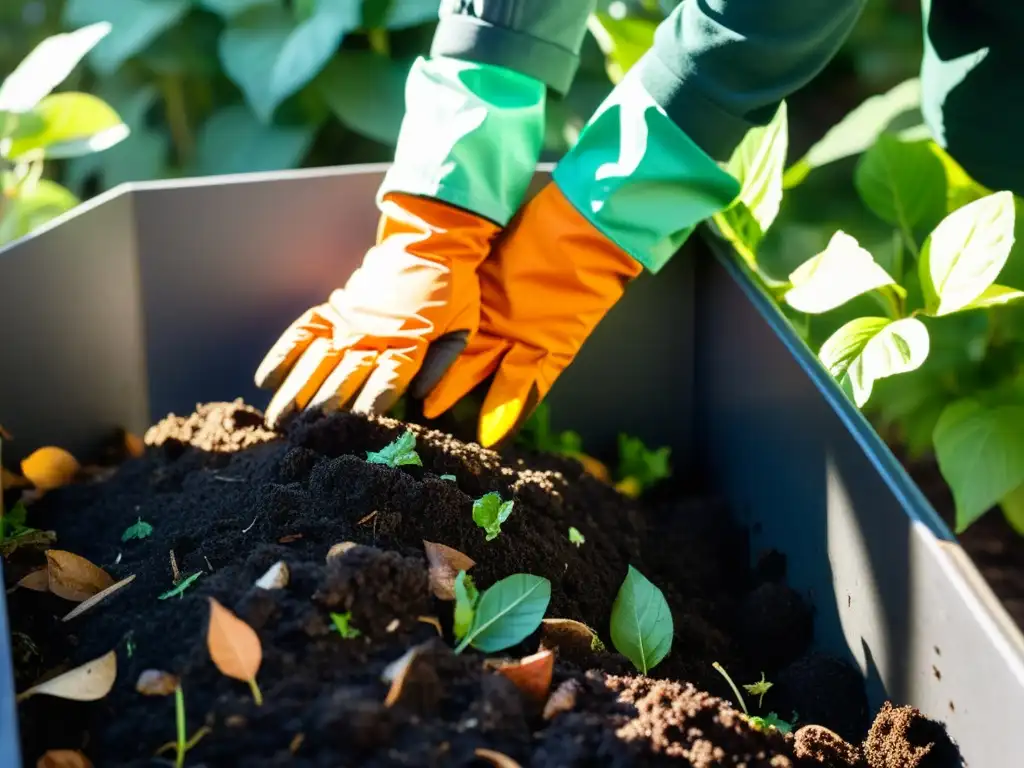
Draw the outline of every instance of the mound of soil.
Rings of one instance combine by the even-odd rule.
[[[98,767],[170,764],[156,749],[175,737],[174,701],[137,694],[134,684],[143,670],[162,669],[181,676],[190,734],[208,728],[185,762],[194,766],[464,766],[496,764],[478,749],[498,752],[525,766],[866,766],[870,768],[944,768],[960,762],[943,726],[910,709],[886,707],[871,724],[856,673],[837,660],[810,654],[811,609],[794,591],[748,567],[746,536],[717,499],[689,497],[641,504],[620,495],[567,458],[485,450],[439,432],[385,418],[305,415],[277,434],[262,428],[262,414],[238,401],[200,405],[189,417],[169,416],[147,432],[145,456],[125,462],[104,482],[71,485],[49,493],[30,507],[29,524],[58,532],[57,545],[102,566],[116,581],[134,574],[134,582],[79,617],[61,622],[73,605],[51,594],[16,589],[9,596],[18,689],[116,649],[119,673],[113,691],[97,702],[72,702],[39,694],[19,704],[22,744],[27,765],[53,749],[81,749]],[[480,590],[513,573],[533,573],[552,581],[547,616],[574,619],[596,629],[608,650],[558,647],[551,690],[559,705],[532,700],[474,649],[454,654],[452,604],[431,594],[423,540],[452,546],[477,561],[471,572]],[[668,657],[645,677],[613,649],[608,630],[613,602],[630,564],[661,588],[672,610],[676,635]],[[256,630],[264,652],[258,678],[264,702],[258,707],[246,683],[219,674],[205,644],[211,596]],[[711,663],[720,662],[738,683],[776,680],[759,709],[756,696],[746,696],[754,714],[802,715],[795,735],[755,728],[730,701],[733,694]],[[472,500],[491,490],[516,503],[499,536],[490,542],[472,519]],[[365,462],[366,452],[381,449],[410,427],[424,466],[391,467]],[[5,568],[8,585],[44,562],[41,553],[18,550]],[[416,645],[399,695],[390,697],[383,670]],[[287,563],[291,579],[283,589],[262,590],[253,584],[277,560]],[[538,651],[539,631],[493,657],[521,657]],[[349,611],[359,637],[343,638],[332,625],[330,613]],[[179,596],[163,599],[176,573],[202,575]],[[148,538],[121,542],[121,533],[140,518],[154,527]],[[582,547],[568,542],[570,525],[585,535]],[[331,546],[344,540],[356,544],[328,558]],[[424,617],[437,617],[442,636]]]

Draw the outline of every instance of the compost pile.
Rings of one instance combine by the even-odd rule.
[[[435,431],[385,418],[307,414],[278,434],[264,429],[260,412],[238,401],[204,404],[188,417],[169,416],[145,434],[146,452],[121,464],[110,477],[51,490],[28,508],[30,525],[57,532],[55,547],[101,566],[113,581],[135,578],[78,616],[62,621],[75,604],[49,592],[20,586],[8,595],[18,691],[115,651],[117,674],[112,690],[89,702],[35,694],[18,703],[26,765],[50,750],[80,750],[96,766],[174,765],[175,749],[156,751],[175,737],[175,697],[139,693],[139,681],[179,680],[190,746],[185,766],[620,766],[649,765],[912,768],[960,765],[944,727],[910,708],[887,707],[870,718],[859,673],[837,660],[811,653],[811,608],[784,583],[784,563],[775,555],[750,568],[745,534],[715,499],[682,491],[639,502],[622,495],[567,457],[508,451],[500,455]],[[425,553],[435,543],[454,549],[473,562],[455,561],[481,592],[513,574],[531,574],[551,581],[545,622],[522,641],[495,654],[456,646],[451,580]],[[674,619],[671,652],[645,676],[615,649],[608,631],[613,604],[631,566],[661,589]],[[216,611],[221,633],[235,616],[255,631],[261,653],[253,685],[222,673],[207,642]],[[490,491],[515,504],[492,539],[473,519],[473,501]],[[793,731],[764,726],[744,715],[715,661],[740,685],[769,680],[766,694],[746,693],[749,714],[796,722]],[[421,464],[391,466],[366,460],[411,430]],[[48,562],[41,549],[13,552],[6,567],[8,587]],[[236,633],[244,657],[254,641]],[[570,542],[570,526],[583,536]]]

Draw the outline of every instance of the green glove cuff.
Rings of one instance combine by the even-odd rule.
[[[670,118],[644,87],[634,67],[609,95],[582,130],[577,143],[554,168],[553,179],[567,199],[600,232],[652,272],[659,272],[701,221],[726,208],[740,192],[740,184],[694,143]]]
[[[391,191],[430,197],[473,212],[504,227],[520,205],[534,173],[543,143],[545,87],[539,80],[499,67],[445,57],[417,58],[406,80],[406,107],[393,162],[378,192],[378,200]]]

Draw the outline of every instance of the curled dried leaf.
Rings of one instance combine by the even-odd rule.
[[[76,617],[89,610],[94,606],[129,584],[136,578],[134,574],[120,581],[115,583],[81,603],[63,617],[62,621],[66,622]]]
[[[474,561],[462,552],[442,544],[423,540],[423,544],[429,565],[429,579],[431,588],[434,594],[438,599],[450,601],[455,599],[454,582],[460,570],[468,571],[475,565]]]
[[[76,602],[84,601],[113,585],[115,580],[102,569],[80,556],[67,551],[51,549],[46,551],[48,566],[49,590],[61,598]]]
[[[124,444],[126,452],[131,458],[139,458],[145,453],[145,445],[143,439],[139,436],[133,433],[126,431],[124,437]]]
[[[93,763],[81,752],[77,750],[49,750],[38,759],[36,764],[36,768],[93,768]]]
[[[585,624],[576,620],[560,618],[546,618],[542,620],[540,645],[541,649],[550,649],[564,656],[584,656],[592,651],[604,650],[604,646],[594,630]]]
[[[31,687],[16,697],[19,702],[31,696],[40,694],[78,701],[93,701],[105,697],[111,689],[116,679],[117,668],[116,651],[112,650],[106,654],[49,680]]]
[[[80,469],[79,463],[72,454],[61,448],[53,446],[45,446],[36,450],[21,462],[22,474],[38,489],[46,491],[66,485],[74,480]]]
[[[136,683],[136,691],[144,695],[155,696],[167,696],[173,694],[180,684],[179,678],[168,672],[155,669],[147,669],[140,674]]]
[[[439,619],[433,616],[418,616],[417,621],[431,625],[436,629],[438,636],[443,638],[443,631]]]
[[[44,567],[30,572],[17,582],[16,586],[34,591],[45,592],[49,592],[49,578],[48,569]]]
[[[581,685],[574,679],[569,679],[562,682],[550,695],[543,709],[543,718],[549,721],[559,714],[572,710],[575,705],[577,696],[581,691]]]
[[[406,651],[402,656],[387,665],[381,674],[382,681],[391,684],[384,702],[386,707],[391,707],[400,699],[406,676],[414,658],[419,651],[419,647],[414,646]]]
[[[262,700],[255,678],[262,661],[262,647],[258,636],[252,628],[213,598],[208,598],[210,605],[209,626],[207,636],[208,649],[212,660],[222,674],[240,680],[249,682],[258,705]]]
[[[335,544],[330,548],[326,556],[326,561],[342,555],[358,545],[354,542],[350,541],[343,541]]]
[[[278,561],[271,566],[255,583],[256,587],[266,590],[285,588],[289,582],[290,576],[290,572],[287,564],[283,561]]]
[[[496,751],[483,748],[477,748],[474,752],[475,756],[488,761],[496,768],[521,768],[520,764],[508,756]]]
[[[554,654],[548,650],[543,650],[537,653],[517,661],[504,663],[498,667],[497,672],[510,679],[525,696],[538,704],[544,702],[548,695],[552,679],[554,659]]]

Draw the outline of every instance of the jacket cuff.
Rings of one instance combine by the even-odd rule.
[[[545,86],[537,80],[503,68],[442,57],[428,59],[421,57],[414,62],[406,82],[406,108],[392,164],[378,192],[378,201],[391,191],[433,198],[459,207],[504,226],[519,207],[534,174],[543,143],[545,127],[544,106]]]

